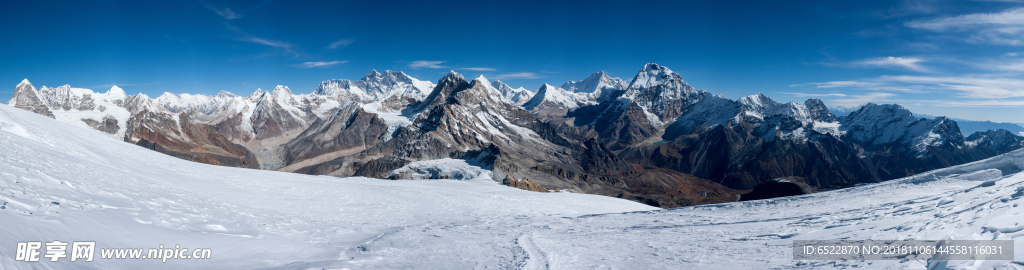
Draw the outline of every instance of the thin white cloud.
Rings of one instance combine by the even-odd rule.
[[[982,100],[980,101],[943,101],[935,104],[936,106],[947,107],[995,107],[993,106],[1001,107],[1005,107],[1024,106],[1024,100]]]
[[[350,39],[342,39],[337,41],[336,41],[327,46],[326,49],[335,49],[344,47],[350,45],[354,41]]]
[[[300,67],[309,68],[325,68],[333,66],[338,64],[342,64],[350,61],[317,61],[315,62],[305,62],[300,65]]]
[[[861,95],[854,95],[847,98],[829,100],[827,104],[834,106],[852,107],[871,102],[874,103],[895,103],[895,101],[889,98],[896,96],[892,93],[868,93]]]
[[[891,56],[887,57],[883,57],[867,59],[851,63],[854,66],[862,67],[901,68],[921,72],[929,72],[929,70],[918,63],[924,62],[923,59],[911,57],[903,58],[905,57],[896,57]]]
[[[1004,58],[999,61],[975,62],[969,64],[975,67],[982,69],[998,71],[1019,72],[1024,72],[1024,59],[1015,58],[1007,59]],[[1009,53],[1006,55],[1013,54],[1012,56],[1005,56],[1008,57],[1013,57],[1017,55],[1014,53]]]
[[[505,74],[497,76],[497,79],[533,79],[546,78],[543,76],[539,76],[538,74],[530,72],[519,72],[521,73],[517,73]]]
[[[998,98],[1024,97],[1024,80],[1015,78],[995,77],[977,77],[961,76],[943,77],[921,76],[905,76],[883,76],[879,78],[881,81],[911,84],[919,84],[928,85],[940,89],[947,89],[960,92],[961,96],[969,98],[985,99]]]
[[[436,69],[444,68],[446,66],[441,66],[440,64],[446,62],[444,61],[434,61],[421,60],[417,61],[414,61],[408,65],[410,68],[417,69],[425,68]]]
[[[907,27],[938,32],[964,32],[969,33],[965,41],[975,43],[1020,46],[1024,45],[1024,6],[993,13],[977,13],[927,20],[917,20],[904,23]]]
[[[215,12],[220,16],[228,20],[236,19],[241,18],[241,15],[233,11],[229,8],[219,9],[211,5],[206,5],[206,8],[210,9]]]
[[[462,70],[479,71],[495,71],[497,70],[493,68],[483,67],[470,67],[466,68],[458,68]]]
[[[839,81],[819,83],[792,84],[791,87],[812,86],[819,88],[850,88],[871,91],[879,91],[913,93],[922,93],[952,91],[957,93],[960,97],[974,99],[1024,98],[1024,79],[1012,77],[1002,77],[990,75],[986,76],[913,76],[909,75],[893,76],[886,76],[857,81]]]
[[[236,40],[258,44],[280,49],[282,53],[290,54],[297,57],[302,56],[295,48],[291,43],[257,37],[248,33],[233,25],[229,23],[225,23],[225,26],[230,30],[239,34],[239,37],[235,37]]]
[[[782,94],[792,95],[798,97],[844,97],[848,96],[846,94],[838,93],[827,93],[823,94],[809,93],[784,92],[778,92]]]
[[[812,83],[796,84],[790,85],[790,87],[813,86],[816,88],[846,88],[855,87],[862,88],[874,86],[878,86],[878,83],[861,81],[830,81],[832,82]]]

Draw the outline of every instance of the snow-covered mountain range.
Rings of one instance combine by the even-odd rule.
[[[0,104],[0,228],[0,269],[207,269],[390,269],[395,268],[460,269],[482,267],[525,269],[707,269],[777,269],[834,268],[851,269],[1017,269],[1024,261],[1024,241],[1014,241],[1014,260],[879,260],[807,261],[793,260],[792,240],[878,239],[959,240],[1019,240],[1024,234],[1024,173],[1024,150],[891,181],[801,196],[670,209],[660,209],[618,198],[563,192],[540,193],[515,189],[495,183],[487,166],[468,159],[441,159],[409,163],[396,172],[416,178],[452,178],[445,180],[390,181],[360,177],[337,178],[214,166],[185,161],[112,139],[100,132],[85,132],[78,126]],[[14,261],[18,241],[96,241],[93,262],[63,258],[51,263],[40,254],[40,262]],[[102,249],[119,248],[157,249],[161,247],[210,248],[211,259],[102,259]]]
[[[614,196],[663,207],[671,207],[737,200],[736,195],[780,176],[816,189],[829,189],[898,178],[982,159],[1024,147],[1019,136],[996,131],[964,137],[955,121],[945,118],[919,119],[899,105],[869,104],[838,118],[821,100],[780,103],[760,93],[734,101],[691,86],[669,68],[652,63],[643,66],[629,83],[599,71],[580,81],[569,81],[559,88],[546,83],[534,92],[482,77],[470,81],[453,71],[434,83],[419,80],[397,71],[371,72],[359,80],[326,80],[309,94],[297,94],[282,85],[269,92],[258,89],[247,97],[224,92],[212,96],[166,93],[154,99],[142,94],[128,96],[117,86],[104,93],[67,86],[36,89],[27,79],[18,85],[9,105],[102,133],[120,140],[188,160],[221,165],[344,177],[406,178],[425,173],[409,171],[412,163],[443,159],[462,159],[492,170],[492,180],[532,190],[562,190]]]

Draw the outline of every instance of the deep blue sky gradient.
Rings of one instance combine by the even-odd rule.
[[[333,79],[358,79],[371,70],[400,70],[419,79],[435,81],[452,69],[470,78],[482,75],[536,91],[544,82],[558,86],[568,80],[580,80],[599,70],[629,81],[646,62],[657,62],[679,73],[692,86],[734,99],[762,92],[780,101],[800,101],[817,96],[830,105],[856,105],[864,102],[901,103],[916,112],[981,120],[1024,122],[1023,43],[976,35],[1019,25],[995,23],[928,29],[911,25],[973,14],[998,14],[1024,6],[1011,1],[473,1],[182,1],[3,1],[0,6],[5,12],[0,18],[0,100],[7,101],[15,85],[26,77],[38,87],[68,84],[103,92],[115,83],[131,94],[142,92],[154,97],[163,92],[213,94],[223,89],[244,96],[259,88],[268,90],[277,85],[287,85],[296,93],[310,93],[321,81]],[[949,83],[950,78],[996,78],[1001,84]],[[908,66],[871,62],[888,57],[918,60]],[[861,82],[857,87],[822,87],[825,83],[839,81]],[[410,66],[417,61],[443,61],[435,67]],[[913,75],[916,80],[895,82],[884,78]],[[309,67],[303,63],[345,61],[322,67]],[[922,83],[918,81],[938,78],[946,81]]]

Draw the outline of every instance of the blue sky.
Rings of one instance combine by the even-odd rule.
[[[1024,3],[1017,1],[704,1],[536,1],[184,1],[2,1],[0,7],[7,12],[0,19],[0,87],[0,101],[8,99],[16,84],[28,77],[37,87],[69,84],[102,92],[115,83],[131,94],[142,92],[154,97],[163,92],[211,94],[224,90],[245,96],[258,88],[287,85],[296,93],[310,93],[321,81],[333,79],[358,79],[371,70],[400,70],[422,80],[435,81],[451,69],[470,77],[482,75],[536,91],[544,82],[558,86],[568,80],[580,80],[599,70],[629,81],[645,63],[654,62],[670,67],[694,87],[734,99],[762,92],[780,101],[803,101],[810,97],[821,98],[830,106],[851,106],[868,102],[901,104],[918,113],[982,120],[1024,123]]]

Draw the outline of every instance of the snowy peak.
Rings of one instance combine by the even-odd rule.
[[[586,94],[591,100],[599,102],[607,99],[609,95],[618,90],[624,90],[628,88],[628,84],[624,81],[618,78],[611,78],[603,71],[599,71],[580,81],[568,81],[560,87],[570,92]]]
[[[484,75],[481,75],[474,79],[474,81],[478,81],[489,86],[490,86],[491,83],[489,81]],[[493,87],[492,85],[491,87]]]
[[[886,121],[886,123],[897,123],[895,122],[909,123],[917,120],[910,111],[906,109],[902,106],[897,104],[880,104],[868,103],[857,110],[844,117],[847,122],[863,125],[874,123],[879,123],[876,121]]]
[[[853,140],[872,145],[883,145],[897,142],[911,147],[917,152],[919,157],[927,154],[927,147],[947,143],[957,146],[963,146],[964,140],[955,121],[942,117],[937,117],[933,119],[919,119],[913,116],[911,112],[900,105],[892,104],[884,104],[880,105],[869,103],[859,109],[846,116],[839,118],[842,130],[851,132]]]
[[[366,75],[360,80],[365,81],[380,81],[382,76],[383,75],[376,70],[374,69]]]
[[[744,107],[753,108],[761,108],[774,107],[779,105],[779,103],[767,96],[761,93],[741,98],[740,102],[746,106]]]
[[[630,84],[630,88],[648,88],[657,86],[665,83],[673,79],[673,75],[678,78],[678,74],[672,72],[669,68],[653,63],[648,63],[639,71]]]
[[[494,80],[496,81],[491,82],[491,86],[498,91],[502,97],[505,101],[519,105],[523,104],[530,100],[533,96],[533,92],[521,87],[514,89],[499,80]]]
[[[451,82],[466,81],[464,77],[460,74],[454,71],[455,70],[450,70],[450,72],[448,73],[443,77],[439,80],[438,84],[448,83]]]
[[[106,98],[109,100],[124,100],[127,96],[126,92],[118,86],[115,85],[110,88],[106,94]]]
[[[544,84],[536,93],[532,98],[522,106],[528,110],[532,110],[534,108],[546,103],[562,108],[570,110],[576,109],[586,102],[587,104],[587,99],[582,96],[548,84]]]
[[[699,101],[701,91],[697,91],[684,82],[681,76],[666,67],[651,63],[644,66],[633,79],[628,88],[621,98],[634,102],[647,113],[657,117],[662,121],[675,118],[680,113],[679,109],[686,104],[690,104]]]
[[[400,71],[393,71],[387,70],[383,72],[373,70],[357,81],[343,80],[345,79],[325,81],[321,83],[313,93],[315,95],[329,97],[333,97],[338,100],[350,98],[354,98],[362,103],[367,104],[382,102],[388,99],[403,99],[410,98],[417,101],[422,100],[433,87],[432,83],[415,79]]]
[[[258,89],[248,96],[247,99],[253,102],[258,102],[259,100],[263,99],[267,92],[259,88]]]
[[[216,96],[220,98],[233,98],[238,96],[230,92],[224,91],[226,90],[221,90]]]

